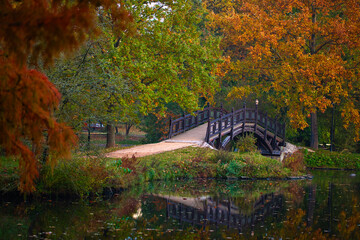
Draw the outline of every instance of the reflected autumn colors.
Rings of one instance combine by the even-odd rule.
[[[209,181],[200,180],[169,182],[155,182],[136,187],[117,195],[107,200],[76,202],[69,202],[50,200],[33,201],[32,203],[23,203],[1,202],[0,215],[0,239],[24,239],[28,238],[41,239],[153,239],[284,239],[360,239],[360,213],[358,201],[360,193],[360,174],[353,175],[345,171],[313,171],[314,179],[297,181]]]

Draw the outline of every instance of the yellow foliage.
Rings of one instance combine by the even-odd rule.
[[[245,87],[236,87],[228,94],[228,98],[242,98],[247,96],[252,92],[272,92],[268,96],[269,100],[279,108],[286,108],[291,124],[295,127],[303,128],[307,126],[306,119],[315,108],[323,112],[334,103],[341,103],[342,113],[346,128],[351,123],[356,131],[360,130],[359,110],[355,107],[356,97],[355,93],[360,86],[358,72],[359,72],[360,30],[358,23],[360,16],[360,5],[355,1],[332,0],[312,1],[290,0],[273,1],[259,0],[235,0],[228,4],[228,1],[215,3],[207,1],[205,5],[213,11],[209,16],[208,29],[222,33],[223,37],[221,45],[226,56],[232,59],[227,69],[231,69],[232,79],[236,73],[243,86],[251,85],[252,89]],[[359,133],[355,139],[359,141]],[[254,83],[254,79],[259,81]]]

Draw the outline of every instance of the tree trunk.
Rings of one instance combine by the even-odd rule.
[[[126,132],[125,134],[127,139],[128,136],[130,131],[130,128],[134,125],[127,123],[125,125],[126,130],[125,128]]]
[[[91,140],[91,134],[90,123],[87,128],[88,133],[87,142],[87,146],[88,150],[90,150]]]
[[[311,136],[310,147],[315,148],[313,149],[318,149],[318,135],[317,116],[317,112],[316,107],[313,113],[311,113]],[[316,53],[316,36],[314,32],[311,36],[310,45],[310,54],[313,55]],[[312,5],[312,22],[315,26],[316,22],[316,9],[314,3]],[[316,88],[316,87],[314,83],[313,84],[315,90]]]
[[[108,124],[107,127],[107,139],[106,148],[115,147],[115,126],[111,124]]]
[[[334,141],[335,125],[335,120],[334,116],[335,112],[335,105],[333,104],[332,112],[331,123],[330,138],[330,151],[334,151]]]
[[[314,113],[311,113],[311,142],[310,147],[315,148],[313,149],[318,149],[318,131],[317,118],[317,114],[316,109]]]

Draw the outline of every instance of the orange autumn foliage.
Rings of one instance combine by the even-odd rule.
[[[126,21],[130,21],[131,17],[120,6],[117,1],[103,0],[74,1],[46,0],[32,0],[22,1],[0,0],[0,134],[0,146],[7,155],[19,156],[19,169],[20,177],[19,190],[23,192],[31,192],[35,190],[34,180],[39,176],[40,163],[36,156],[42,152],[42,147],[45,143],[49,146],[50,154],[49,162],[53,165],[59,157],[69,157],[71,147],[76,143],[76,137],[71,129],[64,124],[57,122],[53,114],[59,103],[61,97],[59,92],[43,73],[39,71],[37,67],[40,60],[46,66],[52,63],[54,59],[62,53],[68,53],[79,47],[89,34],[97,33],[96,24],[96,8],[101,6],[112,11],[114,18],[120,31],[124,28]]]
[[[237,74],[243,86],[251,86],[252,91],[259,93],[264,92],[268,93],[268,100],[274,105],[285,110],[292,126],[303,129],[308,126],[306,118],[318,110],[322,112],[336,104],[341,109],[345,127],[352,126],[356,129],[357,135],[355,140],[359,140],[360,136],[359,99],[358,101],[360,83],[359,79],[360,55],[360,27],[359,23],[360,13],[360,2],[353,0],[281,0],[275,1],[261,0],[219,1],[215,8],[213,1],[209,1],[208,6],[215,9],[210,16],[209,28],[223,35],[222,46],[225,54],[231,58],[230,70],[233,75]],[[243,97],[248,93],[245,87],[232,90],[228,97]]]

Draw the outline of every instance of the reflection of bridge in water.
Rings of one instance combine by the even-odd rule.
[[[272,193],[263,195],[256,201],[252,207],[253,209],[250,213],[246,213],[232,203],[230,199],[224,200],[220,200],[207,197],[194,198],[170,197],[160,196],[167,200],[167,217],[175,218],[182,222],[187,222],[192,224],[205,226],[209,224],[222,225],[233,228],[237,228],[240,230],[246,227],[254,227],[255,225],[264,221],[265,217],[270,215],[277,216],[283,204],[283,199],[282,195]]]

